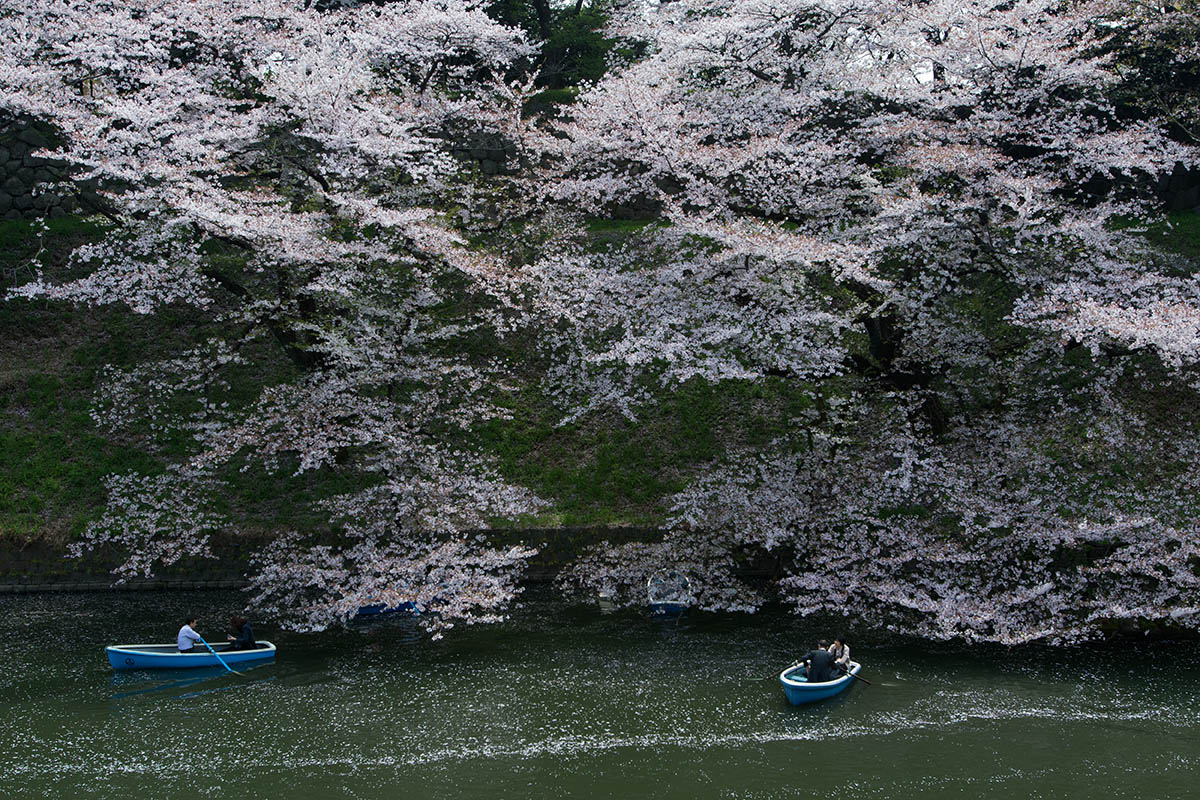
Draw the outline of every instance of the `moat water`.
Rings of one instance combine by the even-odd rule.
[[[237,677],[219,669],[113,672],[104,655],[105,644],[171,641],[184,616],[196,613],[205,637],[223,639],[226,620],[244,601],[238,592],[29,595],[0,597],[0,743],[0,798],[439,798],[914,798],[1186,798],[1200,795],[1200,647],[1194,644],[1150,643],[1062,649],[944,646],[854,631],[853,652],[871,685],[856,684],[836,699],[798,709],[787,704],[775,675],[816,637],[834,631],[778,611],[754,615],[694,615],[664,623],[633,612],[608,615],[547,600],[530,600],[504,625],[459,629],[433,643],[408,619],[392,618],[321,635],[289,635],[258,619],[255,634],[278,645],[278,659]]]

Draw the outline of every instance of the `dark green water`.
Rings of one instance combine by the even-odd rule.
[[[1189,645],[1057,650],[929,648],[898,640],[855,641],[854,654],[875,686],[855,685],[842,697],[802,709],[788,706],[774,676],[820,630],[782,614],[728,617],[698,615],[675,624],[532,601],[504,626],[456,631],[441,642],[428,642],[401,619],[314,637],[281,634],[262,621],[255,632],[279,645],[278,661],[238,677],[215,670],[113,673],[102,651],[106,643],[170,641],[188,610],[201,615],[200,632],[223,639],[223,623],[242,600],[237,593],[9,596],[0,599],[0,633],[5,644],[0,683],[0,797],[411,798],[805,798],[833,793],[840,798],[1179,798],[1200,796],[1199,648]]]

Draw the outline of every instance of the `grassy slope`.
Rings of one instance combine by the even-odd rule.
[[[89,415],[101,371],[107,365],[125,366],[178,352],[202,338],[205,330],[182,309],[143,317],[120,307],[74,309],[64,304],[16,300],[0,303],[0,541],[25,542],[39,538],[58,543],[76,536],[102,511],[106,499],[102,479],[110,473],[136,472],[153,474],[188,451],[187,436],[156,440],[133,431],[116,436],[98,428]],[[225,476],[232,490],[218,499],[219,509],[235,520],[242,531],[273,530],[280,526],[304,527],[319,524],[324,518],[312,512],[309,500],[351,488],[353,482],[329,473],[309,474],[294,480],[285,472],[271,476],[256,468],[243,473],[232,467]],[[102,234],[101,228],[87,221],[67,218],[50,221],[50,232],[43,238],[25,222],[0,222],[0,294],[35,277],[30,259],[37,259],[49,274],[63,274],[66,255],[77,245]],[[280,372],[279,364],[264,360],[231,392],[231,401],[251,401],[262,381]]]
[[[100,369],[105,363],[127,364],[146,355],[188,344],[186,320],[169,316],[141,317],[119,309],[70,310],[59,304],[0,302],[0,540],[63,539],[72,537],[101,512],[104,500],[101,478],[111,472],[159,470],[181,445],[168,443],[155,450],[144,441],[115,439],[97,429],[87,414]],[[667,394],[635,422],[616,416],[596,416],[570,426],[556,427],[557,411],[533,388],[512,399],[513,420],[489,422],[475,431],[476,443],[494,455],[503,474],[556,503],[546,513],[519,522],[533,526],[629,524],[651,526],[662,522],[666,510],[660,500],[683,487],[691,471],[733,447],[759,445],[780,434],[808,400],[803,388],[771,382],[761,385],[731,384],[716,388],[696,383]],[[354,480],[324,472],[293,478],[230,470],[233,489],[221,504],[241,528],[264,530],[285,526],[303,528],[322,525],[321,517],[310,510],[311,499],[352,488]],[[44,243],[31,234],[27,223],[0,222],[0,292],[32,278],[28,262],[37,252],[48,267],[60,266],[69,248],[101,232],[94,224],[69,218],[53,221]],[[1152,234],[1168,249],[1200,260],[1200,214],[1175,213],[1172,226]],[[611,237],[634,223],[596,224],[596,234]]]
[[[187,346],[200,334],[181,313],[144,317],[120,308],[73,309],[61,304],[18,300],[0,303],[0,541],[63,540],[73,538],[102,511],[105,500],[102,479],[106,474],[132,471],[154,473],[185,452],[187,441],[156,441],[131,435],[117,437],[99,429],[88,415],[102,368],[107,364],[130,365],[147,355],[166,354]],[[755,412],[774,404],[768,388],[742,387],[720,393],[698,384],[664,398],[663,404],[635,423],[620,417],[600,418],[562,428],[556,427],[557,413],[535,389],[513,398],[514,420],[482,425],[474,442],[495,456],[504,475],[558,502],[548,513],[521,522],[538,526],[608,524],[656,524],[664,518],[660,498],[682,487],[689,466],[713,459],[730,440],[754,440],[778,432],[769,415]],[[325,471],[293,478],[286,472],[271,476],[256,468],[244,473],[228,471],[233,490],[218,500],[222,509],[243,529],[314,528],[324,524],[323,516],[310,510],[312,499],[355,488],[355,479]],[[0,292],[34,278],[34,258],[49,274],[62,275],[70,249],[103,233],[96,224],[70,218],[52,221],[45,237],[23,222],[0,223]],[[258,373],[233,390],[247,401],[265,376]],[[258,364],[261,371],[272,372],[278,365]]]
[[[76,310],[25,301],[0,302],[0,539],[61,538],[79,530],[105,501],[101,478],[108,473],[134,470],[151,471],[160,468],[157,460],[136,447],[107,440],[96,428],[87,413],[98,369],[105,363],[128,360],[132,315],[103,311]],[[43,245],[25,222],[0,222],[0,292],[33,278],[29,263]],[[50,268],[61,264],[64,252],[98,234],[98,227],[74,218],[52,219],[40,260]]]
[[[667,509],[661,500],[683,488],[690,473],[733,447],[761,445],[782,434],[787,419],[796,415],[808,400],[806,394],[777,381],[762,385],[730,384],[717,388],[695,381],[665,395],[655,407],[645,409],[635,422],[618,415],[591,416],[576,424],[554,427],[555,410],[542,398],[533,395],[516,410],[512,421],[490,423],[477,431],[479,444],[496,457],[501,472],[509,479],[556,501],[549,512],[521,522],[535,526],[624,525],[652,526],[662,523]]]

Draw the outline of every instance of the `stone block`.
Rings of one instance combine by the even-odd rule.
[[[17,176],[15,175],[8,178],[3,185],[3,190],[8,194],[15,197],[24,194],[28,194],[28,185]]]
[[[0,192],[0,214],[12,208],[12,196],[4,192]]]
[[[1182,162],[1176,162],[1172,171],[1168,176],[1165,176],[1163,189],[1168,192],[1177,192],[1186,189],[1193,179],[1188,168]]]
[[[10,153],[7,147],[0,146],[0,164],[6,164],[10,159]]]
[[[39,131],[36,128],[28,127],[18,133],[15,138],[35,149],[49,147],[49,140]]]
[[[1200,205],[1200,186],[1193,186],[1192,188],[1175,192],[1169,203],[1169,207],[1173,210],[1189,210]]]
[[[10,209],[3,213],[3,219],[8,220],[17,220],[21,219],[21,212],[15,209]]]
[[[25,193],[25,194],[14,195],[12,203],[14,208],[24,211],[33,208],[33,197],[29,194]]]
[[[52,219],[57,219],[66,216],[67,210],[61,205],[56,205],[49,209],[48,216]]]
[[[40,210],[46,210],[61,203],[61,198],[56,194],[52,192],[42,192],[33,196],[33,207]]]
[[[20,160],[25,158],[30,152],[30,148],[25,143],[18,141],[11,143],[9,148],[10,152],[10,160]]]

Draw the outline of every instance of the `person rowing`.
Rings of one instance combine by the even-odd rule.
[[[827,648],[827,643],[821,640],[816,649],[810,651],[800,658],[800,662],[806,665],[806,676],[809,683],[827,682],[834,678],[833,673],[834,657]]]
[[[193,616],[189,616],[179,631],[177,637],[177,648],[179,653],[191,653],[196,652],[195,645],[203,640],[194,628],[197,622],[197,618]]]

